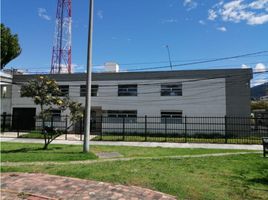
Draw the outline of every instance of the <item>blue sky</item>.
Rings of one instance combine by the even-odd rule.
[[[164,45],[169,45],[173,65],[190,60],[215,58],[268,50],[268,0],[222,0],[216,1],[188,0],[95,0],[93,47],[93,64],[99,66],[108,61],[118,62],[122,71],[130,71],[136,68],[164,66],[169,65],[167,51]],[[1,0],[1,21],[19,36],[22,52],[20,56],[8,64],[7,68],[11,67],[24,69],[33,72],[45,72],[50,70],[52,48],[54,36],[56,7],[57,0]],[[75,72],[85,71],[88,22],[88,0],[73,0],[72,7],[73,11],[72,38],[72,59]],[[197,65],[177,67],[176,69],[236,68],[251,67],[256,71],[267,70],[268,62],[268,53],[262,55]],[[256,84],[267,80],[267,75],[258,75]],[[95,70],[101,68],[95,66]]]

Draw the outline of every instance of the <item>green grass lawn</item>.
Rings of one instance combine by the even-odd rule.
[[[199,137],[201,138],[188,137],[186,140],[185,137],[160,137],[148,136],[146,141],[144,136],[131,136],[127,135],[124,137],[121,135],[105,135],[101,136],[97,136],[92,139],[92,141],[101,141],[99,140],[108,141],[134,141],[141,142],[145,141],[150,142],[173,142],[182,143],[186,142],[193,143],[217,143],[222,144],[226,143],[225,138],[205,138]],[[243,138],[228,138],[227,141],[228,144],[261,144],[262,142],[260,137],[253,137],[249,138],[245,137]],[[33,131],[27,134],[20,135],[19,138],[29,138],[42,139],[44,138],[42,134],[37,131]]]
[[[170,148],[154,147],[156,148],[148,147],[134,147],[112,146],[90,146],[91,154],[86,154],[82,153],[82,145],[62,145],[50,144],[47,150],[42,150],[43,144],[14,143],[3,142],[1,144],[1,158],[2,162],[22,162],[45,161],[62,161],[85,160],[94,159],[98,158],[93,153],[104,152],[117,152],[121,154],[125,157],[158,157],[165,156],[188,155],[204,154],[213,153],[236,152],[241,152],[244,150],[234,150],[212,149],[190,149]]]
[[[97,141],[101,140],[106,141],[135,141],[160,142],[173,142],[182,143],[186,142],[193,143],[215,143],[224,144],[226,139],[222,138],[200,138],[188,137],[186,140],[185,137],[158,137],[148,136],[146,141],[144,136],[124,136],[126,137],[115,135],[105,135],[103,136],[97,136],[92,139],[92,141]],[[228,138],[227,141],[228,144],[260,144],[262,143],[261,138],[256,137],[248,138],[244,137],[246,138]]]
[[[1,167],[2,172],[37,172],[95,180],[127,185],[134,185],[148,188],[177,196],[178,199],[205,200],[247,200],[260,199],[264,200],[268,199],[268,159],[261,156],[261,154],[250,154],[248,155],[238,155],[219,157],[191,158],[175,159],[168,159],[164,158],[156,160],[143,160],[121,161],[87,164],[72,165],[68,164],[59,166],[54,165],[9,167]]]
[[[28,133],[27,134],[19,135],[19,138],[29,138],[40,139],[44,139],[43,133],[42,135],[40,132],[33,132],[35,131]]]

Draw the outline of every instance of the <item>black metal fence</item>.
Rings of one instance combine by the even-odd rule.
[[[102,116],[100,117],[91,118],[91,135],[95,136],[92,140],[125,141],[141,141],[164,142],[179,142],[226,143],[249,144],[261,144],[261,137],[268,137],[268,118],[233,117],[190,117],[186,116],[173,118],[155,117],[106,117]],[[22,117],[7,115],[1,115],[1,132],[14,131],[19,133],[23,131],[26,132],[41,131],[42,127],[42,120],[36,116],[32,119],[24,119]],[[44,121],[45,125],[48,126],[66,131],[66,134],[79,134],[81,139],[84,131],[84,120],[77,122],[70,127],[70,121],[67,115],[60,117],[51,117]]]

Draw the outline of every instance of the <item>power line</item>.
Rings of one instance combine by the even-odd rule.
[[[179,62],[184,62],[186,63],[176,64],[175,64],[171,66],[177,67],[182,66],[186,66],[200,64],[214,62],[218,61],[234,59],[239,58],[255,57],[262,56],[266,56],[265,52],[266,53],[268,53],[268,51],[258,51],[260,52],[256,52],[238,55],[226,57],[215,58],[205,59],[200,59],[182,60],[170,60],[174,63]],[[167,65],[165,66],[146,67],[142,67],[134,69],[128,69],[126,70],[130,72],[133,71],[139,71],[157,69],[169,68],[171,67]],[[153,62],[127,63],[118,63],[121,65],[145,65],[152,64],[169,63],[166,61],[156,61],[158,62]],[[36,69],[40,69],[40,67],[33,67],[26,69],[23,70]],[[45,72],[36,72],[39,73],[49,73],[49,71]],[[261,62],[263,61],[256,61],[256,63]],[[95,66],[102,66],[100,65],[92,65]],[[248,63],[242,63],[245,64],[250,64]],[[263,54],[265,55],[260,55]]]
[[[173,65],[173,67],[186,66],[200,64],[213,62],[227,60],[238,58],[246,57],[254,55],[258,55],[260,54],[267,53],[268,51],[259,51],[261,52],[256,52],[252,53],[244,54],[233,56],[219,58],[204,60],[206,61],[197,61],[185,63]],[[141,68],[130,70],[128,71],[141,71],[145,70],[160,69],[167,68],[170,66],[158,66],[160,67],[155,67]]]

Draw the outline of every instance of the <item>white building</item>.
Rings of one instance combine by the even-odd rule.
[[[138,116],[150,116],[174,118],[181,118],[181,116],[187,116],[191,117],[196,116],[204,117],[211,116],[215,117],[234,116],[250,116],[250,80],[252,77],[252,69],[221,69],[217,70],[196,70],[174,71],[142,72],[99,73],[93,73],[92,90],[92,117],[106,116],[113,118],[119,117],[134,118]],[[39,114],[40,110],[39,106],[36,106],[30,98],[22,98],[20,95],[20,86],[39,75],[14,75],[13,79],[12,92],[10,106],[5,108],[0,108],[2,113],[6,108],[10,111],[4,111],[10,114],[23,115],[27,124],[34,116]],[[52,74],[46,75],[57,81],[63,93],[71,98],[84,104],[86,92],[85,87],[86,74],[81,73],[75,74]],[[69,113],[63,113],[59,110],[54,110],[54,115],[64,115]]]

